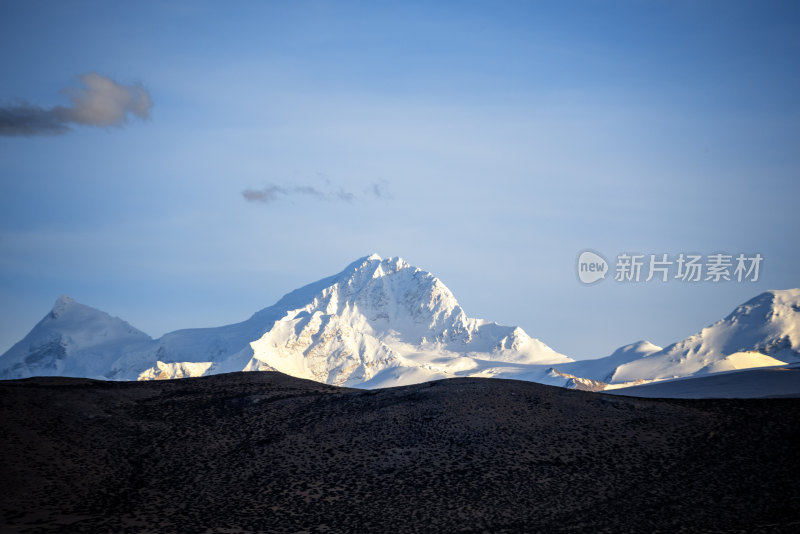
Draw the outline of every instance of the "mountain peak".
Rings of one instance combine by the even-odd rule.
[[[112,372],[114,363],[124,355],[132,354],[150,347],[153,341],[148,335],[134,328],[126,322],[102,311],[80,303],[66,295],[61,295],[55,302],[52,309],[27,335],[4,354],[0,363],[0,378],[23,378],[33,376],[78,376],[94,378],[108,378]]]
[[[385,258],[383,258],[376,253],[372,254],[361,258],[351,263],[343,272],[348,272],[352,270],[363,270],[369,268],[374,268],[377,266],[383,266],[384,270],[388,267],[393,271],[406,267],[412,266],[402,258],[398,256],[392,256]]]
[[[305,287],[311,287],[326,281],[332,285],[344,283],[350,291],[358,292],[362,288],[369,284],[373,280],[397,274],[404,270],[411,272],[420,272],[426,277],[436,280],[431,274],[414,267],[400,257],[390,257],[383,259],[378,254],[373,254],[354,261],[338,274]]]
[[[88,318],[113,318],[105,312],[96,308],[81,303],[67,295],[63,294],[56,299],[50,314],[45,318],[53,319],[57,319],[61,322],[85,321]]]
[[[65,294],[62,294],[57,298],[55,302],[55,306],[62,305],[70,304],[76,302],[73,298]]]
[[[616,352],[639,352],[645,354],[653,353],[662,350],[662,347],[658,346],[647,340],[640,340],[625,346],[619,348]]]
[[[71,308],[78,304],[75,300],[67,295],[63,294],[56,299],[51,312],[51,315],[55,320],[66,312]]]
[[[777,365],[784,362],[794,362],[800,359],[800,289],[766,291],[740,305],[727,316],[693,335],[645,358],[619,366],[612,376],[614,382],[627,382],[640,379],[669,379],[720,371]],[[740,357],[741,353],[747,353],[748,357]]]
[[[521,328],[503,326],[467,316],[450,290],[431,273],[411,265],[399,257],[382,258],[375,254],[356,260],[338,274],[311,284],[286,295],[274,306],[260,312],[264,318],[269,316],[271,328],[256,340],[249,340],[254,355],[246,370],[270,369],[337,385],[375,384],[389,378],[377,378],[382,372],[391,373],[403,368],[419,379],[423,376],[448,376],[452,364],[461,372],[484,365],[478,361],[513,361],[517,363],[561,363],[570,360],[525,333]]]
[[[737,307],[724,321],[732,323],[748,322],[753,323],[788,322],[790,326],[795,325],[800,316],[800,289],[787,289],[785,290],[770,290],[762,293]]]

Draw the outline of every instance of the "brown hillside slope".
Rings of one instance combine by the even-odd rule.
[[[455,379],[392,389],[365,391],[335,388],[274,373],[239,373],[163,382],[119,383],[61,378],[45,378],[0,382],[0,531],[5,532],[515,532],[684,532],[797,531],[800,527],[800,399],[671,401],[624,398],[498,379]]]

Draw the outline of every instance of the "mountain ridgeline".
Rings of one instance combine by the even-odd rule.
[[[63,296],[27,336],[0,357],[0,379],[15,379],[36,376],[66,376],[118,380],[172,379],[240,371],[275,371],[332,385],[371,388],[405,385],[450,377],[490,377],[519,379],[581,389],[609,389],[743,369],[789,365],[800,361],[800,289],[765,292],[737,308],[729,316],[686,339],[664,348],[642,341],[622,347],[608,357],[576,362],[527,334],[523,329],[468,317],[450,290],[437,277],[396,257],[383,259],[373,254],[353,262],[339,273],[291,292],[243,322],[223,327],[179,330],[155,340],[124,321]]]

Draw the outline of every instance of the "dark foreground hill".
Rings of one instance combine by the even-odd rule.
[[[45,378],[0,382],[0,527],[1,532],[546,532],[798,532],[800,525],[800,399],[665,401],[625,398],[496,379],[455,379],[399,388],[367,391],[340,389],[272,373],[239,373],[195,379],[139,383],[101,382],[82,379]]]

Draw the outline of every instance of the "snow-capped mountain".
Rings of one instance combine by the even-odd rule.
[[[574,376],[599,382],[610,382],[615,371],[622,365],[645,358],[662,350],[663,349],[647,341],[642,340],[616,349],[611,355],[602,358],[577,361],[557,366],[557,371]]]
[[[681,341],[663,348],[643,340],[620,348],[608,357],[591,360],[584,360],[556,365],[544,375],[527,379],[554,385],[596,390],[612,390],[665,380],[686,378],[738,370],[778,366],[800,362],[800,288],[763,293],[743,304],[722,320]],[[657,391],[667,392],[664,387]]]
[[[61,296],[51,312],[21,341],[0,358],[0,378],[22,378],[37,375],[56,375],[125,380],[168,379],[236,371],[273,370],[330,384],[371,388],[403,385],[456,376],[511,378],[574,388],[594,390],[615,389],[638,384],[744,369],[780,365],[800,361],[800,289],[766,292],[740,306],[727,317],[684,340],[662,349],[644,340],[622,347],[602,359],[574,361],[519,329],[468,317],[448,288],[436,277],[397,258],[384,259],[374,255],[356,260],[339,273],[286,294],[277,303],[236,324],[214,328],[179,330],[154,340],[122,320]]]
[[[739,306],[728,316],[690,337],[647,356],[618,366],[607,381],[614,384],[642,381],[668,379],[749,368],[773,366],[800,361],[800,288],[777,291],[768,291]]]
[[[66,296],[60,296],[53,308],[33,329],[29,334],[0,357],[0,378],[20,378],[41,375],[57,375],[98,377],[105,376],[117,361],[126,354],[146,349],[154,343],[149,336],[122,320],[90,307],[81,304]]]
[[[468,317],[448,288],[438,278],[397,258],[382,259],[374,255],[357,260],[338,274],[293,291],[272,306],[258,312],[244,322],[216,328],[181,330],[167,334],[155,341],[120,320],[62,297],[52,312],[25,339],[0,358],[0,377],[17,378],[35,375],[62,375],[122,379],[161,379],[236,371],[274,370],[335,385],[398,385],[469,372],[490,373],[487,367],[526,366],[562,363],[572,361],[519,329]],[[65,301],[76,310],[68,321],[58,312]]]
[[[326,282],[321,290],[315,284],[288,295],[273,307],[280,309],[281,316],[270,330],[252,343],[253,357],[247,366],[248,370],[271,369],[332,384],[361,384],[388,370],[395,374],[409,371],[450,373],[478,368],[480,360],[527,364],[557,363],[571,361],[541,342],[531,338],[520,328],[502,326],[467,316],[449,289],[436,277],[397,258],[382,259],[374,255],[357,261],[333,279]]]

